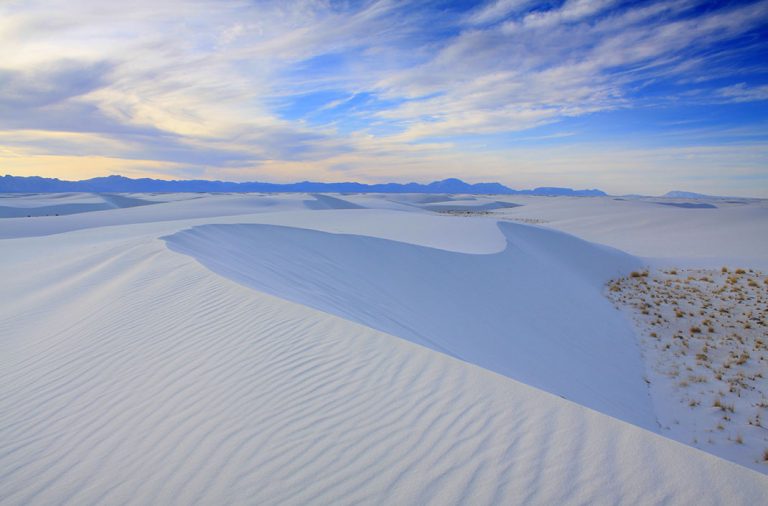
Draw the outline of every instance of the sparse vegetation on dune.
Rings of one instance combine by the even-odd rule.
[[[487,216],[492,214],[492,212],[484,210],[438,210],[434,212],[436,212],[443,215],[463,217],[483,216]]]
[[[768,277],[751,269],[724,266],[716,270],[694,269],[670,269],[658,271],[635,271],[608,284],[607,296],[619,306],[629,311],[640,330],[640,341],[649,371],[649,389],[662,408],[659,417],[662,428],[678,439],[695,442],[704,449],[726,443],[739,447],[732,450],[752,462],[768,462],[768,450],[761,450],[768,441],[768,427],[762,426],[762,419],[768,415],[768,382],[763,375],[768,368]]]

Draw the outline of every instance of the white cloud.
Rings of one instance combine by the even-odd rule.
[[[425,4],[383,0],[352,4],[327,1],[167,0],[136,0],[126,4],[96,0],[29,0],[0,2],[0,109],[0,128],[39,132],[25,144],[38,143],[36,150],[88,149],[82,142],[66,148],[59,132],[94,136],[100,154],[131,159],[150,155],[165,163],[201,160],[197,167],[220,167],[240,175],[266,170],[295,174],[317,167],[317,177],[339,178],[338,166],[360,179],[392,178],[408,173],[468,176],[462,167],[472,166],[477,175],[504,175],[504,155],[472,153],[472,162],[453,145],[414,145],[430,138],[519,131],[595,112],[636,106],[639,99],[633,93],[650,82],[675,79],[706,82],[717,64],[721,77],[730,71],[725,57],[709,49],[760,26],[768,16],[768,0],[697,12],[697,0],[662,1],[626,6],[611,0],[571,0],[541,7],[529,0],[492,0],[462,14],[450,14]],[[289,101],[298,94],[332,90],[348,97],[315,106],[318,111],[335,114],[355,98],[367,94],[386,101],[318,125],[282,118],[273,104]],[[766,86],[736,85],[698,89],[697,102],[765,100]],[[384,125],[388,134],[371,137],[372,128]],[[352,118],[357,121],[351,132],[341,124]],[[318,58],[336,59],[326,68]],[[0,137],[8,150],[10,137]]]
[[[378,85],[389,95],[413,97],[435,95],[429,99],[408,103],[383,115],[402,119],[408,126],[411,137],[459,132],[463,127],[466,133],[512,130],[538,125],[540,121],[527,121],[531,117],[558,118],[627,106],[632,102],[626,91],[632,84],[677,72],[688,76],[708,72],[708,58],[698,53],[714,44],[759,26],[768,14],[768,1],[681,19],[669,15],[689,9],[689,3],[667,3],[617,13],[586,23],[573,23],[599,13],[613,2],[565,2],[560,9],[532,13],[519,20],[513,20],[499,26],[465,31],[440,50],[429,62],[384,78]]]
[[[501,20],[508,16],[518,13],[535,2],[531,0],[494,0],[484,5],[472,10],[466,18],[465,22],[470,25],[480,25],[493,23]]]
[[[768,85],[750,87],[743,83],[739,83],[731,86],[724,87],[719,90],[720,95],[730,101],[738,102],[761,101],[768,100]]]

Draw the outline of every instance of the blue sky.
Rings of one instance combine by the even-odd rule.
[[[613,193],[662,193],[673,188],[719,194],[768,196],[768,1],[658,1],[574,0],[558,1],[498,0],[470,2],[183,0],[111,2],[92,0],[6,0],[0,3],[0,173],[77,179],[117,173],[129,176],[277,181],[429,181],[456,176],[471,182],[498,181],[516,188],[547,186],[598,187]]]

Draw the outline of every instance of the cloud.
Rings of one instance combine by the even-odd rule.
[[[764,85],[751,87],[747,86],[746,83],[740,83],[722,88],[719,91],[720,95],[730,101],[737,102],[763,101],[768,100],[768,85]]]
[[[706,64],[714,58],[713,45],[759,27],[768,14],[768,3],[761,2],[731,9],[722,9],[692,17],[681,17],[691,7],[690,3],[663,3],[641,9],[619,10],[582,24],[578,22],[601,13],[614,2],[566,2],[561,8],[535,12],[486,29],[464,31],[443,47],[433,59],[422,65],[385,78],[379,85],[390,95],[422,96],[433,95],[429,99],[411,102],[381,114],[403,120],[408,129],[407,137],[451,134],[462,130],[472,133],[529,128],[550,120],[629,106],[643,99],[632,96],[633,88],[655,79],[668,79],[673,75],[705,75],[710,70]],[[710,100],[715,101],[716,94],[710,92]]]
[[[511,15],[519,12],[533,4],[533,0],[494,0],[478,7],[472,10],[466,17],[465,22],[470,25],[479,25],[490,24],[502,20]]]
[[[517,140],[544,138],[566,143],[570,137],[534,129],[553,128],[609,111],[641,111],[683,103],[720,105],[765,100],[764,65],[759,63],[767,44],[759,31],[768,17],[768,0],[707,5],[699,0],[650,0],[646,2],[493,0],[464,7],[452,2],[403,3],[392,0],[368,0],[363,2],[238,0],[136,0],[128,5],[95,0],[33,0],[0,2],[0,147],[34,157],[92,155],[104,160],[155,160],[164,171],[181,170],[278,179],[303,174],[332,179],[342,176],[373,180],[413,176],[423,180],[451,175],[502,179],[510,172],[499,153],[464,153],[461,138],[533,130]]]
[[[62,102],[66,100],[86,94],[105,85],[106,77],[110,67],[107,63],[83,63],[75,61],[60,60],[53,63],[46,68],[38,68],[33,71],[19,71],[0,68],[0,106],[8,110],[12,108],[18,108],[22,110],[29,108],[42,107]]]

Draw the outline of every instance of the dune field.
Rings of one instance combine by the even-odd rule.
[[[0,194],[0,504],[761,504],[768,495],[768,351],[768,202],[761,200],[363,194],[72,194]]]

